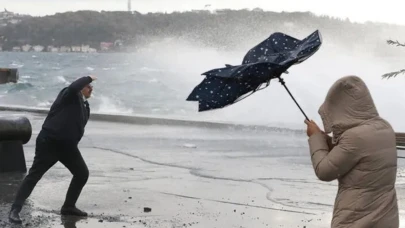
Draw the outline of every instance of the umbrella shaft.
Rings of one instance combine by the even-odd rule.
[[[279,76],[279,80],[281,84],[282,84],[289,94],[290,96],[296,104],[306,119],[307,120],[309,121],[309,119],[305,113],[296,100],[289,90],[285,84],[284,80],[280,77]]]

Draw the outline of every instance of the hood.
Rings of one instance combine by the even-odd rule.
[[[364,122],[379,116],[379,115],[371,95],[366,85],[362,79],[356,76],[346,76],[336,81],[329,90],[324,102],[320,107],[318,112],[322,119],[324,127],[325,133],[333,133],[333,143],[336,143],[342,133],[349,129],[360,125]]]

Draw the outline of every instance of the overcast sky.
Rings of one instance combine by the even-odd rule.
[[[234,9],[247,8],[251,9],[258,7],[268,10],[277,12],[284,11],[310,11],[318,15],[329,15],[344,18],[348,17],[350,20],[359,22],[372,21],[384,22],[405,25],[405,16],[403,16],[403,8],[399,4],[404,0],[369,0],[371,1],[361,0],[267,0],[132,0],[132,9],[142,13],[159,11],[164,12],[181,11],[193,9],[203,9],[207,5],[211,5],[209,9],[222,8],[230,8]],[[47,15],[59,12],[83,10],[106,10],[110,11],[127,9],[127,0],[0,0],[0,6],[4,6],[7,10],[20,13],[35,15]]]

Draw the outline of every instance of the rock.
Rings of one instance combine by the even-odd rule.
[[[19,76],[18,69],[14,68],[0,68],[0,84],[5,84],[10,82],[17,83]]]

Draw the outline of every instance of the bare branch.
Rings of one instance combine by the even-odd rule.
[[[398,71],[397,71],[384,74],[383,76],[382,74],[382,78],[384,78],[388,79],[392,77],[395,77],[400,74],[405,74],[405,69],[403,69]],[[401,42],[391,40],[387,40],[387,42],[389,45],[393,45],[405,47],[405,44],[399,43]]]
[[[401,46],[405,47],[405,44],[399,43],[398,41],[388,40],[387,39],[387,43],[391,45]]]
[[[388,73],[383,75],[382,78],[384,78],[388,79],[392,77],[395,77],[400,74],[405,74],[405,69],[400,70],[395,72]]]

